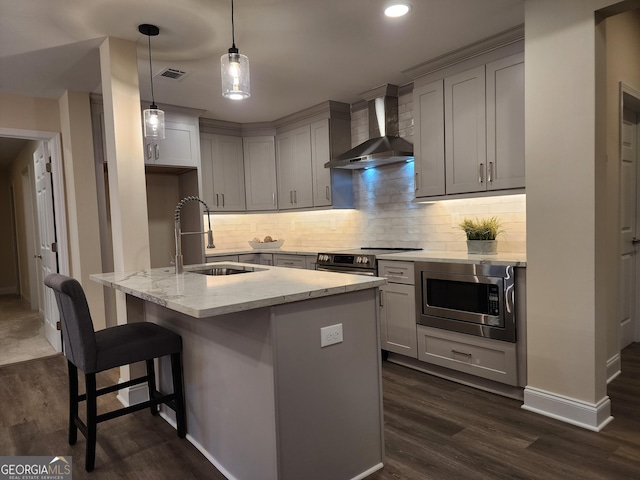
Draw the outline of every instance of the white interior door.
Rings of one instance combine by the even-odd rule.
[[[48,274],[58,272],[58,265],[53,196],[50,168],[50,157],[48,153],[48,145],[42,142],[33,155],[38,217],[40,274],[38,281],[40,285]],[[59,319],[59,315],[54,295],[51,289],[45,288],[43,292],[43,303],[42,307],[45,323],[45,330],[46,338],[57,351],[61,351],[61,340],[60,333],[57,329],[57,323]]]
[[[623,113],[621,132],[621,242],[620,295],[619,299],[620,325],[620,349],[624,348],[635,340],[636,323],[636,291],[637,265],[636,245],[638,236],[638,174],[638,113],[625,106]]]

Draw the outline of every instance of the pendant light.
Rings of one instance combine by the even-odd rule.
[[[232,47],[228,50],[228,54],[222,55],[221,60],[222,90],[222,95],[226,98],[234,100],[241,100],[250,97],[250,87],[249,60],[245,55],[241,54],[235,44],[234,19],[234,1],[231,0],[232,14],[231,13],[232,27]]]
[[[148,24],[142,24],[138,26],[139,32],[149,37],[148,38],[149,62],[152,102],[149,109],[144,109],[144,134],[145,138],[165,139],[165,130],[164,111],[160,110],[155,103],[153,84],[151,53],[151,37],[159,35],[159,29],[157,26]]]

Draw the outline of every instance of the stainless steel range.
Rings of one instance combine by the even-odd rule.
[[[319,253],[317,259],[317,270],[344,273],[374,276],[377,274],[377,256],[397,252],[423,250],[420,248],[372,248],[364,247],[360,249],[337,251],[333,253]]]

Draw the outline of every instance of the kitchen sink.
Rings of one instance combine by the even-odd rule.
[[[253,270],[244,270],[226,267],[212,267],[208,268],[195,270],[188,270],[189,273],[193,273],[212,276],[218,276],[239,274],[246,273],[251,273]]]

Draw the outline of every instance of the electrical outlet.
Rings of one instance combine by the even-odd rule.
[[[343,342],[343,335],[342,324],[331,325],[333,326],[321,327],[321,348],[338,343]]]
[[[256,232],[256,225],[255,223],[251,223],[250,226],[250,231],[252,232]]]
[[[334,231],[336,230],[336,222],[335,218],[331,218],[330,227],[331,230]]]

